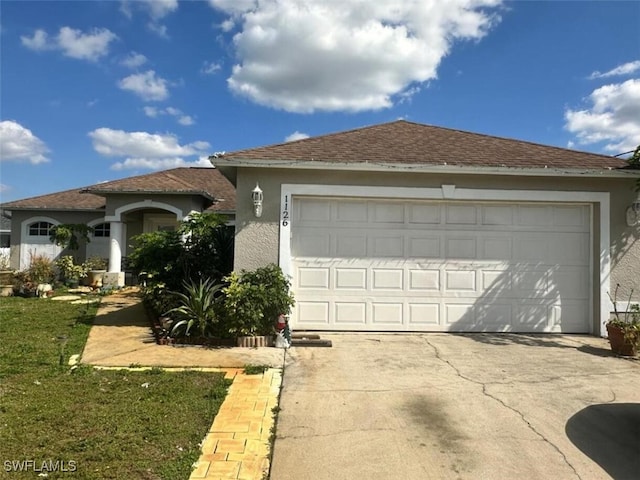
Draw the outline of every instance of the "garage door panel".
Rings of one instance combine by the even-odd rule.
[[[549,240],[552,246],[550,254],[550,259],[555,262],[573,265],[583,265],[588,264],[588,260],[589,240],[588,235],[581,233],[559,233],[549,235]]]
[[[335,286],[336,290],[364,290],[367,286],[367,269],[363,268],[335,268]]]
[[[477,222],[477,216],[476,207],[472,205],[456,204],[446,205],[446,215],[445,213],[446,224],[451,225],[475,225]]]
[[[440,270],[432,269],[408,269],[409,277],[409,290],[418,291],[429,291],[438,292],[440,289]]]
[[[550,215],[551,207],[547,206],[527,206],[521,205],[517,207],[517,225],[525,227],[542,227],[551,225],[552,223]]]
[[[294,237],[293,244],[293,248],[300,257],[327,257],[331,256],[331,239],[329,233],[325,232],[323,233],[321,229],[308,229],[308,233],[302,234]]]
[[[512,206],[500,205],[493,205],[491,206],[484,206],[481,210],[481,221],[482,225],[499,226],[511,226],[513,223],[513,218],[514,214]]]
[[[393,236],[374,236],[369,239],[369,248],[370,256],[374,258],[394,257],[399,258],[404,258],[404,237],[401,235],[395,235]]]
[[[445,270],[445,289],[449,294],[452,291],[462,291],[472,294],[476,292],[476,271],[471,271]]]
[[[514,273],[514,281],[515,293],[517,297],[526,298],[546,298],[549,294],[549,276],[547,270],[520,270]]]
[[[512,248],[512,239],[505,235],[506,236],[499,237],[493,236],[480,238],[480,253],[479,258],[485,260],[489,260],[508,261],[512,259],[513,255]]]
[[[390,203],[381,203],[373,203],[371,209],[372,209],[373,223],[380,223],[403,224],[405,221],[405,204],[396,202]]]
[[[513,305],[510,303],[495,303],[485,304],[479,303],[477,310],[476,318],[478,329],[482,331],[510,331],[513,327],[511,323],[513,316]]]
[[[410,224],[425,225],[439,225],[442,221],[441,204],[408,204],[408,218]]]
[[[450,237],[445,240],[446,244],[446,259],[473,259],[477,258],[477,239],[470,237]]]
[[[367,307],[365,302],[335,302],[335,323],[338,325],[366,325],[366,309]]]
[[[564,299],[577,299],[588,300],[589,269],[586,267],[564,267],[555,271],[551,275],[551,280],[553,288],[557,291],[560,297]]]
[[[301,267],[298,270],[297,280],[298,279],[298,288],[329,289],[329,268],[310,268]]]
[[[403,290],[404,286],[403,277],[405,272],[401,269],[382,269],[374,268],[372,271],[373,276],[372,289],[373,291],[378,290]]]
[[[363,234],[348,234],[337,238],[336,239],[336,250],[335,254],[337,257],[348,258],[353,258],[351,257],[359,258],[367,256],[367,237]]]
[[[467,330],[473,327],[475,323],[475,312],[473,304],[462,304],[447,302],[445,306],[445,323],[456,330]]]
[[[409,249],[408,256],[414,258],[439,258],[442,256],[441,245],[442,242],[440,237],[434,236],[425,236],[421,238],[413,237],[409,237]]]
[[[440,303],[410,303],[408,305],[409,314],[408,325],[410,329],[413,326],[420,328],[424,326],[437,326],[440,322]]]
[[[366,201],[346,201],[337,203],[335,221],[339,222],[360,223],[366,224],[368,220],[368,210]]]
[[[553,206],[552,223],[555,226],[561,227],[565,229],[568,227],[579,227],[580,230],[584,231],[589,225],[589,210],[581,206],[573,205],[569,206]]]
[[[315,199],[300,205],[294,197],[291,247],[296,304],[292,318],[293,328],[321,329],[411,331],[456,331],[589,332],[591,273],[590,207],[584,205],[543,205],[490,203],[469,205],[458,202],[437,202],[369,200]]]
[[[328,301],[299,301],[296,303],[297,323],[301,326],[312,324],[317,326],[322,325],[329,325],[329,314],[330,302]]]
[[[403,324],[403,303],[395,302],[372,302],[372,323],[374,326],[391,325],[395,325],[399,326]]]
[[[483,269],[480,273],[481,284],[480,285],[480,290],[486,294],[490,294],[492,296],[497,296],[511,298],[513,294],[513,284],[511,271],[505,270],[495,270]]]

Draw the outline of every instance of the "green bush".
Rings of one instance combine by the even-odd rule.
[[[180,305],[166,312],[166,315],[174,314],[177,318],[177,322],[173,324],[171,331],[171,336],[176,337],[190,336],[194,329],[200,337],[214,336],[216,332],[216,325],[218,320],[215,308],[217,300],[217,294],[223,286],[219,284],[214,284],[212,280],[208,279],[204,280],[200,279],[197,283],[192,281],[188,282],[184,282],[184,287],[185,293],[177,292],[172,292],[174,296],[178,298]]]
[[[152,283],[165,283],[170,290],[178,291],[182,289],[183,281],[212,279],[215,284],[231,272],[233,264],[233,228],[226,225],[224,219],[219,214],[207,213],[196,213],[182,223],[177,231],[160,231],[142,234],[134,237],[135,247],[127,260],[130,267],[136,274],[145,273]]]
[[[250,272],[244,270],[239,274],[235,272],[225,278],[229,285],[223,289],[224,295],[224,314],[226,318],[226,325],[229,331],[239,336],[252,335],[268,335],[274,333],[276,320],[280,314],[288,315],[295,302],[290,290],[290,282],[285,276],[279,266],[272,264]]]

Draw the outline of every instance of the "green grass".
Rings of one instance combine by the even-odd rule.
[[[82,353],[96,307],[48,300],[0,297],[0,460],[0,478],[39,478],[33,470],[19,473],[6,471],[5,461],[33,460],[38,465],[48,461],[74,462],[76,471],[67,473],[49,472],[48,478],[101,479],[187,479],[200,453],[199,446],[225,397],[229,383],[219,374],[190,371],[169,373],[158,368],[143,372],[95,370],[83,364],[72,372],[66,363],[70,355]],[[67,337],[64,349],[58,337]],[[65,365],[59,365],[62,353]]]

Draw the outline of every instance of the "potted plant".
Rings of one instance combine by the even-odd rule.
[[[89,286],[96,288],[102,286],[103,282],[103,275],[107,272],[108,264],[108,260],[104,258],[97,256],[92,256],[86,260],[86,261],[83,265],[87,272],[88,276],[88,280]]]
[[[614,309],[613,316],[606,324],[607,331],[610,344],[612,351],[620,355],[629,356],[636,356],[640,348],[640,305],[636,304],[631,304],[631,298],[633,294],[633,288],[630,292],[627,304],[628,306],[624,312],[619,312],[617,302],[619,283],[616,287],[613,298],[610,296]]]
[[[87,272],[84,266],[74,262],[74,257],[70,255],[66,255],[59,258],[54,262],[59,271],[61,279],[68,287],[74,288],[78,286],[80,279],[87,276]]]
[[[244,271],[238,273],[234,272],[225,279],[229,285],[222,290],[225,294],[224,307],[229,332],[236,335],[238,346],[248,346],[252,347],[272,345],[275,332],[275,325],[280,315],[288,315],[294,303],[294,299],[290,291],[290,282],[277,265],[272,264],[250,272]]]

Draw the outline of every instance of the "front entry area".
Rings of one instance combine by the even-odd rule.
[[[367,331],[451,331],[588,333],[592,324],[591,291],[592,252],[591,207],[588,203],[486,202],[302,196],[294,196],[291,208],[291,272],[296,304],[291,323],[296,329]]]

